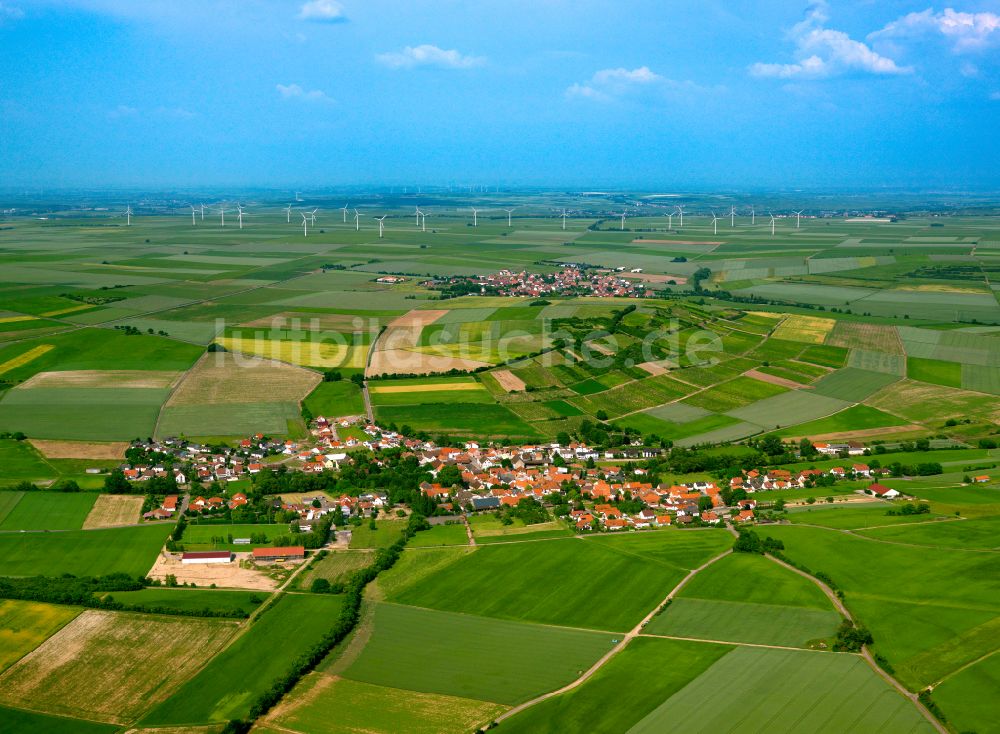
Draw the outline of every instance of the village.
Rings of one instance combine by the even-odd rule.
[[[428,287],[439,288],[443,285],[452,287],[467,286],[471,294],[477,291],[480,295],[530,297],[561,296],[623,297],[628,298],[651,297],[655,295],[654,291],[646,289],[642,283],[624,277],[619,273],[626,268],[619,268],[614,271],[587,271],[578,267],[567,267],[555,273],[547,274],[530,273],[525,271],[517,273],[505,269],[493,274],[470,277],[455,276],[443,280],[439,279],[422,283]],[[641,267],[630,271],[635,274],[641,273]]]

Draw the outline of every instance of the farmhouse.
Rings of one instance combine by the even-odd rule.
[[[899,496],[900,494],[897,490],[887,487],[877,482],[869,485],[865,490],[869,494],[886,499],[892,499]]]
[[[182,555],[181,564],[208,564],[229,563],[232,559],[232,553],[228,551],[201,551],[197,552],[186,552]]]
[[[974,477],[973,478],[972,482],[977,483],[986,483],[990,482],[990,476],[986,475],[982,475]]]
[[[256,561],[278,561],[303,559],[305,555],[305,550],[303,546],[288,546],[286,547],[273,547],[257,548],[253,549],[253,559]]]

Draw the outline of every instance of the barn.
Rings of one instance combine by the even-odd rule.
[[[303,559],[305,554],[305,550],[303,546],[292,546],[288,547],[266,547],[253,549],[253,559],[256,561],[277,561]]]
[[[181,564],[197,564],[228,563],[232,561],[232,553],[228,551],[202,551],[198,552],[186,552],[182,555]]]

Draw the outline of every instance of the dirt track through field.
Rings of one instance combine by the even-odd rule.
[[[760,381],[792,389],[811,389],[811,386],[801,384],[795,381],[761,372],[755,369],[750,369],[742,374],[747,377]]]

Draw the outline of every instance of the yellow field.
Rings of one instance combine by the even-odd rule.
[[[772,334],[774,338],[792,341],[815,344],[822,344],[837,322],[833,319],[824,318],[793,314],[789,316],[781,322]]]
[[[0,324],[20,322],[35,320],[37,320],[37,317],[28,315],[20,315],[22,316],[17,316],[0,318]]]
[[[215,341],[231,351],[235,351],[298,365],[327,368],[339,367],[348,368],[364,368],[367,354],[367,346],[354,346],[331,343],[258,339],[245,339],[238,337],[220,337]]]
[[[27,364],[55,348],[54,345],[43,344],[33,348],[18,356],[3,363],[0,363],[0,375],[9,371]]]
[[[47,312],[40,314],[44,317],[52,317],[66,314],[88,309],[94,308],[93,304],[83,304],[79,305]]]
[[[370,387],[369,391],[374,394],[408,393],[413,392],[463,391],[474,390],[481,390],[482,388],[477,382],[464,382],[462,383],[426,384],[412,385],[414,384],[376,386]]]
[[[302,368],[283,363],[220,352],[206,354],[187,374],[168,400],[167,405],[203,405],[208,404],[270,402],[299,402],[320,382],[320,374]]]
[[[79,614],[79,609],[71,607],[16,600],[0,600],[0,672],[5,670],[25,655],[31,652],[47,638]]]
[[[171,618],[86,610],[0,676],[0,703],[72,717],[78,717],[121,725],[134,720],[147,709],[163,700],[218,651],[237,629],[235,622],[186,618]]]
[[[123,459],[129,444],[125,442],[96,442],[31,439],[29,441],[45,458],[68,459],[113,460]]]
[[[134,524],[139,522],[144,499],[142,496],[114,495],[102,494],[98,498],[84,522],[83,529],[111,527]]]

